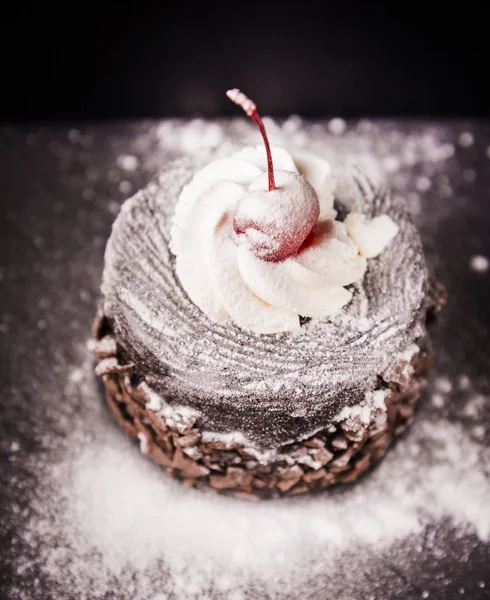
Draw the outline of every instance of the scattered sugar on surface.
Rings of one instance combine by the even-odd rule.
[[[436,408],[441,408],[443,407],[445,403],[445,399],[443,395],[439,393],[434,393],[431,398],[431,400],[433,404]]]
[[[474,143],[474,136],[471,132],[467,131],[466,131],[464,132],[463,132],[459,135],[458,140],[459,145],[463,147],[463,148],[467,148],[471,147]]]
[[[71,381],[77,383],[81,382],[85,374],[82,369],[78,368],[74,368],[71,372],[69,376]]]
[[[383,161],[383,165],[385,170],[389,173],[393,173],[398,171],[400,168],[400,161],[398,157],[396,156],[387,156]]]
[[[473,255],[470,260],[470,268],[474,271],[480,273],[484,273],[488,271],[489,267],[489,260],[486,256],[480,255]]]
[[[118,213],[121,207],[120,203],[119,203],[115,201],[109,201],[107,205],[107,209],[112,215],[116,216]]]
[[[452,390],[452,384],[450,380],[447,376],[440,376],[436,378],[434,383],[435,387],[439,392],[447,394],[451,392]]]
[[[122,169],[131,172],[135,171],[139,165],[139,160],[136,156],[132,155],[120,155],[117,159],[116,164]]]
[[[474,182],[477,176],[476,170],[474,168],[468,167],[470,168],[465,168],[462,173],[463,180],[469,183],[470,183]]]
[[[164,121],[157,127],[157,136],[164,146],[176,144],[185,152],[195,152],[205,148],[214,148],[220,145],[224,139],[223,130],[218,123],[201,119],[195,119],[188,122],[182,121],[176,126],[176,120],[170,120]]]
[[[473,427],[472,432],[473,436],[478,440],[483,440],[486,434],[486,430],[485,426],[481,425],[477,425]]]
[[[478,394],[470,396],[466,403],[462,412],[465,416],[475,418],[473,419],[478,419],[481,415],[485,406],[486,400],[483,395]]]
[[[142,600],[162,598],[189,600],[208,598],[281,598],[285,589],[292,599],[306,589],[312,598],[327,587],[340,600],[354,597],[349,585],[362,592],[366,575],[376,572],[376,557],[402,546],[405,557],[423,552],[444,552],[427,544],[427,526],[440,528],[449,521],[460,536],[476,536],[481,540],[490,540],[490,513],[486,510],[490,493],[489,448],[465,431],[461,425],[437,416],[420,420],[375,469],[354,486],[286,500],[254,503],[219,497],[189,489],[168,477],[163,471],[140,453],[101,410],[97,389],[92,379],[90,360],[69,369],[66,396],[81,395],[91,409],[68,423],[66,446],[58,461],[37,459],[35,467],[41,478],[31,517],[20,534],[22,539],[37,550],[35,557],[19,557],[16,565],[18,574],[35,573],[55,589],[59,597],[77,596],[102,597],[116,590],[120,599]],[[437,377],[433,385],[448,395],[453,387],[448,377]],[[347,584],[342,566],[348,560],[351,583]],[[24,600],[37,598],[24,593]]]
[[[81,140],[82,136],[81,132],[79,130],[75,129],[70,129],[68,132],[67,136],[69,141],[73,143],[77,143]]]
[[[272,144],[283,146],[289,150],[307,150],[329,160],[333,166],[356,164],[376,183],[388,182],[393,193],[404,197],[419,226],[426,226],[432,222],[439,222],[447,216],[454,207],[449,201],[442,206],[437,199],[452,199],[454,192],[451,182],[437,179],[438,175],[456,170],[455,149],[459,138],[447,127],[439,125],[424,127],[415,126],[405,131],[395,123],[363,119],[348,127],[342,119],[333,129],[340,134],[331,133],[330,128],[334,119],[311,122],[295,115],[282,121],[264,117]],[[140,158],[140,165],[153,173],[162,166],[162,154],[166,158],[197,154],[218,148],[231,154],[233,150],[231,140],[239,141],[245,145],[254,145],[261,142],[256,127],[249,119],[239,117],[232,119],[202,120],[166,119],[153,128],[150,136],[147,132],[135,141],[134,145],[143,148],[146,154]],[[426,194],[432,187],[430,201],[437,209],[427,211],[428,205]],[[154,135],[159,148],[149,145],[148,141]]]
[[[124,180],[119,183],[119,189],[122,193],[126,194],[130,194],[132,190],[132,186],[131,182],[127,181],[128,180]]]
[[[417,189],[421,192],[425,192],[429,190],[431,186],[431,181],[429,177],[425,176],[420,176],[416,181],[416,185]]]
[[[91,188],[85,188],[82,193],[82,197],[86,200],[90,200],[94,199],[95,195],[95,193],[93,189]]]
[[[462,390],[466,390],[470,388],[471,384],[471,380],[468,376],[463,374],[463,375],[458,376],[457,381],[457,383],[458,389]]]
[[[357,124],[356,129],[359,133],[364,134],[368,134],[372,132],[376,127],[376,126],[371,120],[367,119],[360,119]]]
[[[99,391],[94,384],[89,364],[58,367],[57,375],[43,372],[44,382],[32,378],[43,409],[55,417],[53,430],[40,430],[35,438],[41,450],[26,467],[39,481],[31,508],[12,504],[12,514],[23,518],[11,548],[23,548],[16,561],[19,578],[10,596],[15,599],[62,598],[112,598],[138,600],[284,598],[284,589],[295,599],[308,590],[310,597],[325,597],[325,590],[339,600],[358,598],[413,597],[407,591],[432,592],[432,580],[420,582],[412,567],[422,558],[425,563],[457,548],[452,567],[465,562],[477,539],[488,540],[488,505],[482,501],[489,496],[488,397],[474,388],[469,368],[451,381],[453,390],[448,393],[432,388],[429,401],[406,437],[388,454],[386,460],[354,486],[329,494],[255,505],[198,494],[171,481],[131,445],[101,409]],[[472,198],[456,197],[438,204],[438,194],[427,194],[417,186],[417,176],[427,177],[434,190],[451,183],[438,180],[437,174],[448,170],[458,138],[443,126],[411,128],[391,139],[392,125],[363,120],[343,135],[326,138],[327,125],[313,135],[309,123],[296,116],[274,130],[275,144],[285,138],[291,145],[334,156],[338,151],[393,183],[394,192],[404,197],[426,232],[445,218],[452,209],[469,205]],[[233,130],[236,139],[257,144],[257,130],[243,119],[231,123],[167,120],[158,125],[141,125],[129,143],[121,143],[119,153],[138,156],[140,170],[149,177],[170,158],[217,146],[225,131]],[[99,196],[100,170],[91,166],[79,187],[84,206]],[[23,455],[26,444],[6,438],[3,447],[17,460]],[[81,141],[85,132],[70,130],[68,143],[86,153]],[[59,387],[60,372],[66,374],[67,386],[61,403]],[[1,332],[13,326],[9,315],[1,315]],[[31,146],[39,144],[43,135],[30,134],[25,142]],[[102,249],[106,239],[98,233],[92,243]],[[17,275],[10,270],[1,273],[6,281],[13,281]],[[432,404],[435,394],[443,399],[442,411]],[[198,514],[210,517],[209,527],[197,519]],[[43,596],[39,586],[48,581],[50,591]],[[448,520],[455,534],[444,537]],[[257,549],[262,561],[247,556]],[[488,581],[474,582],[481,589],[488,587]],[[398,171],[395,162],[389,156],[401,157]],[[452,570],[443,574],[450,583]],[[385,574],[392,571],[393,585]],[[126,516],[134,531],[121,519]],[[53,388],[45,387],[52,376]],[[445,420],[449,410],[454,418]],[[62,202],[55,211],[63,212]],[[263,543],[269,552],[259,550]]]
[[[347,128],[347,124],[344,119],[336,117],[330,120],[328,124],[328,129],[331,134],[337,136],[341,135],[345,132]]]

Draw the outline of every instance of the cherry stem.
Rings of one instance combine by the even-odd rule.
[[[272,156],[268,138],[264,125],[260,116],[257,111],[256,104],[238,89],[234,88],[226,92],[227,97],[233,102],[242,108],[247,115],[252,118],[257,125],[262,136],[266,150],[268,170],[268,185],[269,191],[276,189],[273,166]]]

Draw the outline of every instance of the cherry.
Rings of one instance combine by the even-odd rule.
[[[265,175],[254,180],[250,186],[248,192],[238,201],[233,223],[234,229],[238,236],[245,236],[250,247],[256,256],[266,261],[278,262],[297,254],[305,241],[315,228],[318,221],[320,209],[317,195],[314,189],[303,176],[293,172],[280,170],[276,172],[277,189],[267,192]]]
[[[234,229],[240,241],[245,238],[256,256],[264,261],[279,262],[298,253],[309,236],[313,235],[320,213],[320,206],[316,191],[304,177],[292,171],[277,171],[277,187],[273,168],[272,155],[265,128],[254,103],[238,89],[227,91],[227,96],[244,110],[246,114],[252,118],[258,126],[263,138],[267,157],[268,173],[266,182],[264,177],[259,177],[252,182],[247,193],[238,201],[233,223]],[[268,181],[268,192],[266,185]]]

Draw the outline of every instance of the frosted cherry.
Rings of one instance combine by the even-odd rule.
[[[267,177],[259,177],[250,185],[249,190],[238,203],[233,222],[234,229],[239,237],[244,236],[256,256],[267,261],[279,262],[298,253],[304,242],[313,231],[318,221],[320,210],[318,197],[314,189],[304,177],[292,171],[274,171],[271,151],[265,128],[254,103],[238,89],[227,91],[227,96],[238,105],[255,121],[262,135],[266,151],[268,170]]]

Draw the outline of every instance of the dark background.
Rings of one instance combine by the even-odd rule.
[[[204,115],[237,114],[223,93],[230,87],[240,87],[256,100],[262,112],[279,116],[297,112],[307,117],[341,115],[347,117],[368,116],[488,116],[490,104],[487,80],[488,37],[482,11],[473,1],[438,6],[431,2],[344,2],[336,1],[256,4],[241,2],[177,2],[135,2],[131,4],[71,3],[55,7],[40,2],[35,8],[21,4],[4,8],[0,46],[2,54],[0,121],[4,122]]]

